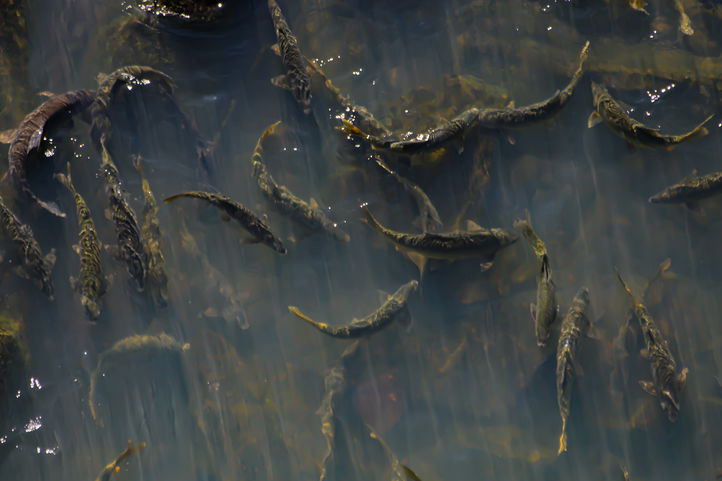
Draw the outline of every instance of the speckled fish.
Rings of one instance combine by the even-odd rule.
[[[98,380],[104,367],[105,369],[109,364],[121,364],[126,357],[149,352],[170,352],[181,353],[189,349],[190,345],[186,343],[182,344],[172,337],[164,333],[157,335],[135,335],[122,339],[114,344],[111,348],[99,355],[97,365],[90,377],[89,386],[88,401],[89,409],[91,416],[99,425],[103,424],[97,413],[96,405],[97,387]]]
[[[101,153],[102,161],[100,169],[105,181],[109,204],[110,215],[114,224],[118,245],[113,249],[114,256],[125,263],[128,273],[135,281],[139,291],[144,290],[148,271],[147,265],[148,261],[141,233],[135,213],[126,198],[126,193],[122,187],[119,173],[111,158],[104,141],[101,141]]]
[[[551,333],[551,329],[559,310],[555,295],[555,287],[546,247],[533,229],[528,211],[526,211],[526,219],[516,221],[514,226],[522,231],[540,262],[540,269],[537,282],[536,304],[530,303],[531,316],[534,322],[536,339],[539,347],[545,347]]]
[[[348,325],[332,326],[326,323],[315,321],[303,313],[296,306],[288,306],[289,311],[301,319],[307,322],[328,335],[339,338],[353,338],[370,335],[383,329],[397,319],[408,318],[409,314],[407,305],[408,299],[418,286],[418,281],[413,280],[401,286],[393,295],[388,296],[386,301],[375,311],[367,316],[360,319],[353,319]]]
[[[421,187],[402,176],[393,169],[376,154],[374,159],[378,165],[393,177],[413,197],[419,211],[419,219],[421,228],[423,232],[433,231],[443,226],[438,212],[428,196]]]
[[[147,446],[145,442],[133,444],[128,440],[128,447],[123,451],[110,463],[100,472],[95,481],[109,481],[112,475],[119,471],[121,463],[125,462],[132,455],[139,452]]]
[[[712,119],[711,115],[689,132],[681,135],[665,135],[660,133],[658,129],[653,129],[630,117],[622,106],[612,98],[607,89],[592,81],[593,102],[595,110],[589,117],[587,124],[590,128],[603,121],[617,134],[633,145],[652,148],[662,148],[670,150],[680,143],[706,136],[709,132],[704,125]]]
[[[161,235],[157,204],[149,183],[144,173],[140,156],[135,156],[134,161],[134,166],[141,178],[141,185],[145,202],[142,213],[143,217],[142,231],[147,259],[147,274],[152,297],[157,306],[166,308],[168,299],[167,290],[167,284],[168,280],[165,271],[165,261],[160,242]]]
[[[693,170],[691,174],[685,177],[677,183],[664,189],[648,199],[650,203],[682,203],[690,208],[694,208],[697,201],[718,194],[722,192],[722,172],[716,172],[700,176],[696,170]]]
[[[20,265],[15,268],[15,272],[20,276],[33,281],[50,300],[54,300],[54,291],[51,274],[56,259],[54,248],[44,257],[37,241],[30,226],[21,222],[16,216],[5,204],[2,198],[0,198],[0,225],[8,240],[12,241],[17,251]]]
[[[680,397],[685,385],[688,372],[687,367],[676,373],[676,363],[668,347],[668,342],[663,336],[644,304],[637,298],[618,272],[617,273],[620,282],[632,301],[634,315],[638,319],[640,327],[646,346],[642,356],[650,361],[652,381],[640,381],[641,387],[648,393],[658,398],[661,409],[667,414],[669,421],[674,422],[678,417],[680,406]]]
[[[567,420],[569,415],[573,386],[576,375],[575,366],[580,340],[585,336],[590,324],[586,314],[586,310],[589,304],[589,292],[587,288],[581,287],[575,296],[569,310],[562,321],[560,336],[558,340],[556,358],[556,379],[557,401],[560,413],[562,426],[559,441],[558,455],[567,450]]]
[[[310,113],[311,109],[310,103],[311,101],[310,82],[298,44],[297,40],[287,23],[285,18],[276,0],[268,0],[268,6],[275,30],[278,43],[277,48],[281,56],[287,74],[272,79],[272,83],[278,87],[290,90],[298,103],[306,114]]]
[[[42,208],[55,215],[61,217],[67,216],[52,202],[47,202],[38,198],[28,183],[26,165],[30,153],[39,147],[42,140],[44,127],[49,120],[59,113],[69,111],[81,111],[90,106],[95,97],[95,91],[89,90],[77,90],[53,96],[44,102],[24,118],[16,130],[3,133],[2,140],[10,143],[8,154],[9,167],[8,174],[21,192]]]
[[[497,252],[518,240],[518,236],[512,233],[499,228],[485,229],[478,226],[473,226],[473,230],[443,233],[408,234],[394,231],[383,226],[376,220],[366,207],[363,207],[366,222],[373,228],[382,234],[413,261],[422,273],[427,259],[454,260],[469,258],[479,258],[483,260],[481,266],[482,270],[488,270],[492,265]]]
[[[163,200],[166,202],[171,202],[179,198],[184,197],[194,198],[202,200],[216,207],[222,211],[222,219],[225,220],[235,219],[243,228],[251,234],[252,238],[245,241],[249,243],[261,243],[266,245],[281,254],[286,254],[287,251],[282,242],[261,219],[243,205],[235,201],[224,195],[207,192],[197,191],[190,191],[173,195]]]
[[[84,199],[72,183],[70,164],[68,164],[67,174],[57,173],[56,177],[67,189],[73,197],[76,205],[76,213],[79,230],[79,242],[73,248],[80,257],[80,273],[78,279],[71,278],[71,284],[81,293],[81,303],[84,307],[89,318],[94,321],[100,316],[102,305],[101,297],[105,293],[107,284],[102,268],[100,256],[100,244],[90,210]]]
[[[313,198],[309,204],[293,194],[286,186],[280,185],[273,179],[265,164],[263,144],[270,135],[275,135],[276,129],[280,123],[280,120],[267,128],[259,139],[251,157],[252,175],[264,196],[281,212],[311,231],[322,231],[343,242],[350,242],[350,236],[345,232],[321,210]]]

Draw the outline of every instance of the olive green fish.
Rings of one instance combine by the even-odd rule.
[[[222,219],[227,220],[234,219],[247,231],[251,234],[252,238],[245,242],[252,243],[263,243],[277,252],[285,255],[287,251],[280,239],[276,237],[267,225],[257,216],[243,205],[224,195],[207,192],[197,191],[189,191],[173,195],[163,200],[166,202],[171,202],[179,198],[184,197],[194,198],[202,200],[216,207],[222,211]]]
[[[91,416],[98,424],[102,426],[102,421],[99,417],[96,408],[97,384],[103,369],[110,365],[117,364],[122,364],[125,357],[146,353],[169,352],[181,353],[189,349],[190,345],[186,343],[182,344],[172,337],[164,333],[157,335],[135,335],[124,338],[117,342],[109,349],[100,354],[95,368],[91,374],[89,384],[88,403]]]
[[[367,208],[363,207],[366,222],[373,228],[382,234],[414,262],[422,273],[427,259],[454,260],[469,258],[479,258],[483,260],[481,266],[482,270],[487,270],[492,266],[497,252],[519,240],[517,235],[499,228],[485,229],[474,225],[473,230],[442,233],[409,234],[394,231],[383,226],[376,220]]]
[[[108,151],[104,140],[100,143],[102,160],[100,170],[106,185],[106,191],[109,201],[109,209],[114,225],[118,243],[113,249],[114,256],[125,263],[129,275],[135,280],[138,291],[144,291],[148,269],[148,261],[141,233],[134,210],[129,205],[120,179],[120,175]]]
[[[545,347],[550,336],[552,326],[558,315],[559,307],[556,301],[555,292],[555,287],[546,247],[542,240],[537,235],[532,226],[530,216],[527,209],[525,220],[519,220],[515,222],[514,226],[522,231],[540,262],[540,269],[537,282],[537,289],[536,304],[530,303],[531,316],[534,322],[538,347]]]
[[[697,170],[693,170],[691,174],[685,177],[677,183],[664,189],[648,199],[650,203],[682,203],[691,208],[695,208],[696,201],[718,194],[722,192],[722,172],[716,172],[704,175],[699,175]]]
[[[418,286],[418,281],[413,280],[401,286],[393,295],[388,296],[385,302],[376,310],[367,316],[360,319],[353,319],[348,325],[334,326],[321,322],[315,321],[303,313],[296,306],[288,306],[289,311],[298,317],[312,325],[321,331],[333,337],[342,338],[355,338],[372,334],[381,330],[397,319],[409,319],[409,314],[407,304],[410,296]]]
[[[56,258],[54,248],[45,256],[43,256],[39,245],[30,226],[21,222],[17,217],[5,204],[2,198],[0,198],[0,225],[8,240],[12,241],[16,249],[20,264],[15,269],[16,275],[33,281],[50,300],[54,300],[54,290],[51,275]]]
[[[295,99],[307,115],[311,110],[311,102],[310,79],[305,67],[303,57],[298,46],[298,41],[289,26],[276,0],[268,0],[268,6],[278,41],[277,47],[279,51],[287,74],[272,79],[272,83],[278,87],[290,90],[293,94]]]
[[[157,203],[144,172],[140,156],[136,156],[134,160],[134,166],[141,178],[141,184],[144,198],[143,219],[142,230],[147,259],[147,274],[153,299],[157,306],[166,307],[168,302],[167,285],[168,281],[165,270],[165,261],[160,242],[161,235]]]
[[[120,465],[124,462],[132,455],[139,452],[147,446],[145,442],[133,444],[128,440],[128,447],[123,451],[110,463],[100,472],[95,481],[108,481],[113,474],[117,473],[120,469]]]
[[[676,363],[668,347],[668,343],[657,326],[644,304],[635,296],[630,288],[624,281],[618,271],[617,274],[620,282],[632,301],[634,315],[638,320],[645,343],[643,354],[650,362],[652,381],[640,381],[641,387],[648,393],[658,398],[661,409],[667,414],[669,421],[674,422],[678,417],[680,406],[680,397],[685,385],[688,372],[687,367],[676,373]]]
[[[263,144],[269,136],[275,135],[280,120],[267,128],[259,139],[251,157],[252,174],[263,195],[281,212],[308,229],[314,231],[322,231],[343,242],[350,242],[350,236],[345,232],[321,210],[315,200],[311,199],[309,204],[295,195],[285,186],[278,184],[271,175],[265,164]]]
[[[79,243],[73,248],[80,257],[80,274],[78,279],[71,278],[71,282],[81,295],[81,303],[84,307],[88,316],[92,321],[97,320],[100,315],[102,307],[102,297],[106,290],[107,284],[102,268],[100,256],[100,244],[90,210],[81,194],[76,189],[72,181],[70,163],[66,174],[59,173],[55,176],[67,189],[73,197],[76,205],[76,213],[79,230]]]
[[[590,323],[585,312],[590,302],[588,288],[582,287],[578,291],[573,300],[568,312],[562,320],[560,336],[557,343],[556,364],[556,379],[557,401],[560,413],[562,425],[560,433],[558,454],[567,451],[567,435],[566,431],[574,381],[576,374],[575,367],[580,341],[586,334]]]
[[[620,103],[613,99],[606,88],[592,81],[593,102],[595,110],[589,117],[587,124],[590,128],[602,121],[606,124],[617,134],[633,145],[652,148],[662,148],[670,150],[680,143],[706,136],[709,132],[705,125],[714,117],[711,115],[689,132],[681,135],[665,135],[660,133],[658,129],[653,129],[630,117]]]

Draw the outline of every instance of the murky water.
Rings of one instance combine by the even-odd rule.
[[[715,119],[708,136],[669,151],[630,148],[606,126],[586,127],[592,107],[590,80],[602,83],[642,121],[667,133],[683,132],[718,110],[722,8],[714,2],[683,1],[696,33],[682,36],[672,1],[649,0],[649,16],[631,9],[625,1],[302,1],[280,4],[305,56],[316,60],[336,86],[396,131],[422,131],[473,106],[524,105],[544,99],[567,84],[585,40],[592,42],[588,71],[569,104],[551,122],[512,131],[474,131],[458,144],[431,155],[387,158],[397,171],[422,186],[438,209],[446,231],[472,220],[481,226],[510,228],[527,210],[549,251],[563,315],[580,285],[590,288],[593,337],[582,341],[569,423],[569,451],[557,457],[560,424],[555,392],[554,353],[557,331],[546,349],[537,348],[528,304],[535,299],[537,262],[524,239],[499,253],[493,268],[481,273],[477,259],[429,264],[410,303],[411,324],[395,324],[363,340],[345,369],[346,387],[335,397],[336,437],[327,478],[353,480],[394,477],[389,457],[367,428],[371,425],[398,458],[426,481],[458,479],[621,479],[620,464],[638,480],[714,480],[722,468],[722,386],[721,275],[722,203],[713,197],[696,208],[648,204],[647,198],[697,168],[702,174],[719,169],[720,133]],[[318,480],[326,449],[320,421],[325,377],[352,341],[327,337],[287,311],[293,304],[312,317],[338,326],[368,314],[401,285],[420,276],[415,266],[360,220],[363,202],[389,228],[418,233],[417,208],[406,190],[373,162],[364,144],[337,131],[339,109],[316,80],[310,115],[304,115],[289,93],[269,83],[284,69],[269,47],[276,41],[265,1],[238,1],[219,22],[201,26],[167,18],[153,29],[129,20],[143,17],[127,2],[66,1],[5,2],[5,19],[2,73],[2,128],[13,128],[43,99],[34,93],[96,87],[96,75],[129,64],[151,65],[174,77],[178,102],[207,139],[217,139],[209,176],[198,165],[195,136],[151,85],[125,90],[113,111],[112,152],[137,213],[143,206],[140,179],[130,159],[139,152],[157,200],[169,285],[169,307],[157,308],[129,282],[124,265],[103,251],[102,263],[111,280],[100,319],[90,324],[68,278],[78,275],[77,226],[72,197],[50,176],[72,162],[74,183],[89,204],[102,243],[115,242],[97,154],[82,118],[51,124],[29,176],[34,190],[69,213],[65,221],[33,209],[6,184],[2,195],[23,221],[31,225],[44,251],[56,248],[55,299],[52,303],[8,265],[12,245],[3,243],[2,313],[22,321],[25,361],[8,365],[0,405],[0,480],[90,480],[131,441],[149,443],[112,477],[119,479],[201,481]],[[637,323],[624,333],[630,303],[615,277],[615,265],[639,294],[665,257],[672,258],[672,274],[652,284],[645,299],[680,367],[690,368],[679,419],[673,425],[637,381],[650,378]],[[251,176],[251,151],[264,128],[280,119],[279,134],[266,144],[265,160],[274,177],[304,199],[314,198],[352,237],[348,244],[302,229],[268,205]],[[260,244],[243,243],[241,228],[218,219],[218,212],[189,199],[163,204],[164,197],[189,189],[221,191],[263,215],[289,248],[285,257]],[[111,359],[98,370],[94,421],[89,408],[89,383],[101,354],[127,336],[165,332],[191,348],[182,352],[141,352]]]

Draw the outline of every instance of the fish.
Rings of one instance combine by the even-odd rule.
[[[278,184],[267,169],[264,159],[264,142],[270,135],[275,135],[276,129],[281,121],[278,121],[267,128],[258,140],[251,158],[252,170],[252,175],[264,196],[282,213],[311,231],[322,231],[342,242],[350,242],[350,236],[345,232],[321,210],[315,200],[311,199],[310,203],[306,202],[295,195],[285,186]]]
[[[605,123],[617,134],[633,145],[642,147],[672,149],[677,145],[684,142],[706,136],[709,132],[705,126],[714,116],[709,116],[689,132],[679,135],[669,135],[661,134],[658,129],[652,129],[629,116],[619,102],[613,99],[606,88],[592,81],[593,102],[595,110],[591,113],[587,123],[587,127],[593,127],[601,121]]]
[[[120,464],[124,462],[132,455],[139,452],[147,446],[147,443],[143,442],[135,444],[128,440],[128,447],[123,451],[100,472],[95,481],[108,481],[114,473],[117,473],[120,469]]]
[[[428,196],[421,187],[402,176],[394,170],[378,155],[374,155],[375,162],[384,170],[388,173],[413,197],[419,211],[419,216],[421,228],[423,232],[433,231],[443,226],[441,219],[437,210]]]
[[[412,280],[399,288],[394,294],[390,295],[380,307],[370,314],[360,319],[353,319],[349,324],[340,326],[332,326],[326,323],[315,321],[303,313],[295,306],[288,306],[289,311],[301,319],[312,325],[322,332],[336,338],[356,338],[373,334],[383,329],[398,319],[408,319],[409,315],[407,303],[409,298],[416,290],[418,286],[418,281]]]
[[[567,450],[567,421],[570,410],[571,399],[576,370],[575,366],[580,340],[585,336],[590,324],[586,311],[590,301],[588,288],[582,287],[577,292],[567,313],[562,321],[560,334],[557,345],[556,362],[556,380],[557,402],[559,409],[562,423],[559,444],[558,455]]]
[[[108,151],[103,137],[101,144],[101,155],[102,159],[100,170],[106,185],[106,192],[108,196],[110,216],[113,220],[118,244],[111,249],[115,257],[124,262],[131,278],[135,280],[138,291],[144,291],[148,270],[148,261],[144,243],[135,212],[129,204],[120,179],[120,175]]]
[[[26,166],[29,154],[40,146],[45,126],[50,119],[63,112],[77,112],[82,111],[89,107],[94,100],[96,94],[95,90],[76,90],[52,96],[27,115],[15,130],[4,132],[0,137],[2,141],[10,144],[8,154],[9,168],[7,174],[22,194],[26,195],[38,206],[54,215],[62,218],[66,216],[55,203],[41,200],[33,191],[28,183]]]
[[[558,316],[559,306],[556,301],[555,290],[555,284],[552,278],[552,272],[546,247],[542,240],[537,235],[532,226],[530,216],[527,209],[525,220],[519,220],[515,222],[514,227],[520,230],[531,246],[540,263],[540,269],[537,281],[537,289],[536,304],[530,303],[531,316],[535,326],[535,333],[538,346],[543,348],[550,338],[552,325]]]
[[[218,208],[222,211],[222,219],[227,221],[234,218],[243,228],[251,234],[252,238],[245,241],[248,243],[263,243],[275,251],[281,254],[286,254],[287,250],[280,239],[270,230],[270,227],[251,211],[241,204],[224,195],[214,193],[199,191],[190,191],[176,194],[164,199],[164,202],[171,202],[179,198],[184,197],[194,198],[202,200]]]
[[[302,108],[305,114],[309,114],[311,110],[311,102],[310,79],[304,64],[303,56],[299,48],[297,39],[291,30],[276,0],[268,0],[268,8],[272,19],[278,42],[276,48],[281,56],[283,64],[286,70],[286,74],[273,78],[272,82],[275,86],[286,89],[291,91],[296,101]]]
[[[151,293],[156,305],[162,308],[167,306],[168,302],[167,285],[168,281],[165,269],[165,259],[161,247],[161,235],[157,203],[148,181],[145,175],[140,156],[135,156],[134,161],[134,166],[141,178],[141,185],[145,202],[142,213],[143,217],[142,232],[145,243],[145,250],[147,257],[147,276],[150,283]]]
[[[163,332],[158,335],[133,335],[122,339],[118,341],[110,348],[100,354],[95,368],[91,374],[89,384],[88,401],[89,411],[93,420],[101,426],[103,425],[102,420],[98,415],[97,410],[97,386],[102,370],[110,364],[121,364],[126,357],[135,355],[146,352],[167,352],[182,353],[190,349],[189,343],[181,343],[174,338]]]
[[[641,332],[645,342],[645,348],[642,354],[650,363],[652,381],[640,381],[640,385],[645,392],[656,397],[662,410],[666,413],[669,421],[674,422],[678,417],[680,406],[680,397],[684,389],[689,370],[685,367],[677,373],[675,360],[668,347],[668,342],[663,336],[644,304],[639,300],[617,270],[617,276],[625,291],[631,297],[634,315],[639,322]]]
[[[66,174],[59,173],[55,176],[67,189],[73,197],[76,205],[76,213],[79,230],[79,243],[73,247],[80,258],[80,273],[78,279],[71,278],[71,284],[80,292],[81,302],[89,318],[93,321],[97,320],[100,315],[102,307],[101,297],[105,294],[107,287],[107,282],[103,272],[100,256],[100,243],[90,209],[82,196],[76,189],[72,181],[70,163],[68,165]]]
[[[692,209],[696,208],[696,202],[700,200],[722,192],[722,172],[716,172],[703,175],[700,175],[696,169],[675,184],[666,188],[649,198],[649,202],[657,204],[662,203],[681,203]]]
[[[0,198],[0,225],[7,238],[13,243],[17,251],[19,259],[19,264],[15,269],[16,275],[33,281],[50,300],[54,300],[54,289],[51,276],[56,259],[55,250],[51,249],[48,254],[44,256],[30,226],[22,223],[14,213],[7,207],[2,198]]]
[[[475,225],[470,226],[473,230],[439,233],[408,234],[395,231],[382,226],[370,212],[367,207],[363,206],[362,210],[365,216],[364,221],[394,244],[396,248],[409,257],[417,266],[422,274],[427,259],[454,260],[469,258],[482,258],[481,269],[485,271],[492,267],[496,253],[500,250],[519,240],[517,235],[500,228],[485,229]]]
[[[690,19],[685,10],[681,0],[674,0],[674,6],[678,13],[680,18],[679,21],[679,29],[681,33],[685,35],[690,36],[694,34],[694,30]]]

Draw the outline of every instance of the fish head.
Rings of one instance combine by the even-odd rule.
[[[282,241],[275,236],[269,231],[264,234],[264,242],[274,250],[281,254],[287,254],[287,248],[283,245]]]
[[[607,92],[605,88],[599,84],[595,82],[592,81],[591,86],[594,103],[596,105],[599,98]]]
[[[499,243],[500,246],[503,247],[510,245],[516,242],[519,238],[518,234],[499,228],[491,228],[490,230],[494,237]]]

